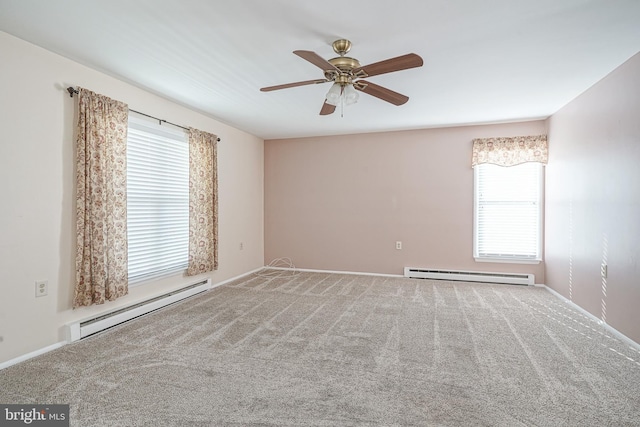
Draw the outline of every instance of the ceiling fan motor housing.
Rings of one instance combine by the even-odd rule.
[[[349,72],[356,68],[360,68],[360,64],[359,61],[353,58],[349,57],[340,56],[335,58],[330,59],[327,61],[337,68],[344,72]]]

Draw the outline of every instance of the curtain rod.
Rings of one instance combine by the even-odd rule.
[[[175,126],[181,128],[185,130],[189,130],[189,128],[170,122],[166,120],[162,119],[131,109],[129,109],[129,111],[157,120],[160,124],[164,123]],[[67,90],[72,98],[74,94],[78,94],[79,92],[78,90],[72,87],[68,87]],[[217,138],[217,141],[220,142],[220,138]]]

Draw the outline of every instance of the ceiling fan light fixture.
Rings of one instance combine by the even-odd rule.
[[[327,104],[336,106],[339,104],[340,98],[342,94],[342,88],[340,84],[338,83],[334,83],[329,90],[326,96],[326,102]]]
[[[352,84],[349,84],[345,86],[343,93],[346,105],[351,105],[357,103],[359,96],[358,92],[355,89]]]

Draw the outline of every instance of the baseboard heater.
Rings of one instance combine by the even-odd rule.
[[[506,284],[529,285],[535,285],[535,279],[534,274],[500,273],[488,272],[461,271],[455,270],[447,270],[420,268],[404,267],[404,277],[438,280],[456,281],[477,282]]]
[[[134,305],[92,318],[72,323],[67,325],[67,341],[74,342],[114,326],[141,316],[184,299],[205,291],[211,288],[211,280],[202,281]]]

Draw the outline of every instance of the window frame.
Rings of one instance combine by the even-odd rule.
[[[534,257],[525,257],[513,254],[501,254],[481,255],[479,252],[479,222],[480,218],[479,211],[480,202],[479,193],[479,176],[480,168],[486,165],[498,167],[504,167],[485,163],[474,166],[474,181],[473,236],[473,257],[476,262],[507,263],[530,264],[538,264],[543,261],[543,244],[544,202],[544,167],[543,163],[531,162],[523,164],[533,164],[537,165],[537,175],[538,179],[537,186],[537,212],[538,222],[537,220],[536,234],[537,238],[536,253]],[[510,168],[520,166],[520,165],[505,167]]]

